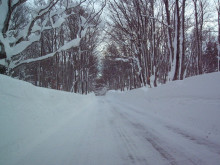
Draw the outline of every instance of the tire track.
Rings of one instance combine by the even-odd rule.
[[[197,165],[203,162],[200,161],[200,160],[194,157],[193,159],[182,153],[182,151],[181,151],[176,148],[171,148],[165,144],[167,143],[161,139],[153,134],[152,131],[150,131],[143,125],[137,122],[131,121],[128,113],[123,113],[114,108],[114,113],[118,115],[124,121],[122,122],[126,122],[127,126],[129,124],[132,128],[133,126],[133,130],[137,130],[134,132],[137,132],[138,136],[141,140],[141,138],[143,139],[153,147],[155,151],[159,153],[159,155],[171,165],[185,165],[186,163],[190,165]],[[176,157],[179,157],[178,161],[177,161]],[[166,130],[170,131],[167,129],[166,129]]]
[[[159,138],[158,138],[148,131],[146,129],[144,126],[138,123],[136,123],[129,121],[133,127],[142,131],[144,131],[144,134],[146,135],[143,136],[146,141],[150,143],[155,150],[166,160],[168,161],[170,165],[178,165],[177,161],[175,159],[167,150],[163,148],[161,144],[163,143],[161,142],[160,142]]]
[[[154,150],[158,152],[160,156],[164,159],[171,165],[178,165],[178,164],[174,157],[165,149],[164,149],[159,141],[159,139],[154,136],[146,130],[146,128],[142,125],[138,123],[133,123],[135,122],[130,121],[126,115],[116,110],[116,108],[112,108],[115,110],[112,112],[119,116],[125,123],[130,125],[136,130],[142,131],[145,132],[143,136],[141,133],[137,136],[144,138],[154,149]],[[137,147],[136,147],[134,142],[130,142],[133,140],[129,138],[128,138],[127,134],[124,131],[120,126],[117,130],[118,133],[124,141],[128,148],[127,147],[129,155],[130,156],[128,156],[134,165],[136,162],[140,162],[138,163],[139,165],[141,161],[142,162],[146,161],[146,159],[141,159],[137,156],[136,152],[130,152],[133,151],[137,151]],[[118,125],[120,125],[119,123]]]
[[[128,159],[131,164],[136,164],[141,165],[141,164],[145,165],[149,165],[149,164],[145,156],[143,156],[143,153],[140,153],[139,146],[137,145],[135,140],[130,131],[125,128],[127,127],[123,127],[125,123],[124,120],[120,120],[124,118],[123,114],[119,113],[113,107],[113,110],[111,110],[114,115],[117,116],[117,120],[113,123],[116,131],[117,139],[118,137],[120,141],[121,139],[126,150],[126,158],[125,158],[127,161]]]
[[[200,138],[188,133],[188,132],[185,131],[179,128],[177,128],[170,126],[166,126],[166,128],[175,133],[182,136],[183,137],[188,140],[199,145],[205,146],[206,147],[212,152],[216,153],[220,155],[220,147],[219,145],[209,141],[208,140],[204,138]]]

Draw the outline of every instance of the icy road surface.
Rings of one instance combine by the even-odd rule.
[[[144,89],[123,93],[115,92],[110,92],[107,96],[99,97],[74,95],[67,93],[38,88],[26,83],[25,83],[5,77],[0,77],[7,82],[0,89],[1,104],[0,113],[0,164],[3,165],[134,165],[220,165],[220,147],[219,132],[220,98],[218,92],[213,92],[209,94],[205,90],[206,96],[202,97],[200,93],[196,94],[191,90],[193,95],[184,91],[196,80],[189,80],[184,83],[171,83],[172,88],[182,86],[182,95],[169,92],[166,97],[158,94],[156,88],[151,91]],[[157,89],[159,90],[172,90],[169,85]],[[6,89],[13,84],[12,90]],[[202,79],[210,79],[211,75]],[[149,98],[147,93],[151,94]]]

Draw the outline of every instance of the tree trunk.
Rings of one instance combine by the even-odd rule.
[[[168,0],[164,0],[165,8],[166,12],[166,16],[168,28],[168,40],[169,44],[168,42],[170,54],[172,61],[174,57],[173,52],[172,36],[172,30],[170,26],[171,26],[170,18],[169,5],[169,1]]]
[[[219,68],[219,62],[220,58],[219,60],[220,56],[220,0],[218,0],[218,9],[217,7],[218,13],[218,64],[217,62],[218,66],[218,73],[220,71]]]
[[[181,44],[181,50],[182,48],[181,53],[182,53],[181,58],[181,62],[180,60],[181,64],[181,68],[180,66],[181,71],[180,76],[180,80],[183,80],[184,76],[185,68],[185,1],[187,0],[183,0],[182,3],[182,22],[181,27],[182,25],[181,30],[181,36],[182,34],[181,39],[182,43]]]
[[[175,71],[174,75],[173,80],[178,80],[179,78],[179,68],[180,70],[179,65],[180,61],[179,61],[180,45],[180,23],[179,8],[179,4],[178,0],[176,0],[176,7],[175,22],[175,44],[174,42],[175,46],[174,44],[175,48],[175,52],[174,53],[176,54],[174,54],[176,61],[173,61],[177,63],[173,65],[175,65]]]
[[[197,74],[202,74],[201,58],[201,54],[200,41],[199,29],[198,16],[197,4],[197,0],[193,0],[194,4],[195,16],[196,25],[195,23],[196,38],[197,52]]]
[[[5,59],[6,59],[7,56],[6,55],[4,44],[0,41],[0,60]],[[6,67],[7,66],[0,65],[0,74],[6,74],[6,69],[7,71]]]

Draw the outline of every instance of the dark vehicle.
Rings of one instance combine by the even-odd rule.
[[[107,92],[107,88],[105,87],[98,87],[100,88],[96,88],[94,91],[95,95],[98,96],[102,96],[106,95]]]

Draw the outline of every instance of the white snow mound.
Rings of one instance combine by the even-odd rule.
[[[0,74],[0,165],[37,165],[42,164],[47,165],[74,164],[78,165],[93,164],[99,165],[103,164],[107,165],[136,164],[155,164],[159,165],[172,164],[178,164],[182,165],[189,164],[209,164],[218,165],[220,160],[220,73],[213,73],[204,75],[197,76],[180,81],[171,82],[153,89],[143,88],[125,92],[109,91],[106,96],[100,97],[96,97],[92,94],[86,96],[43,88],[33,86],[29,83],[14,79]]]

